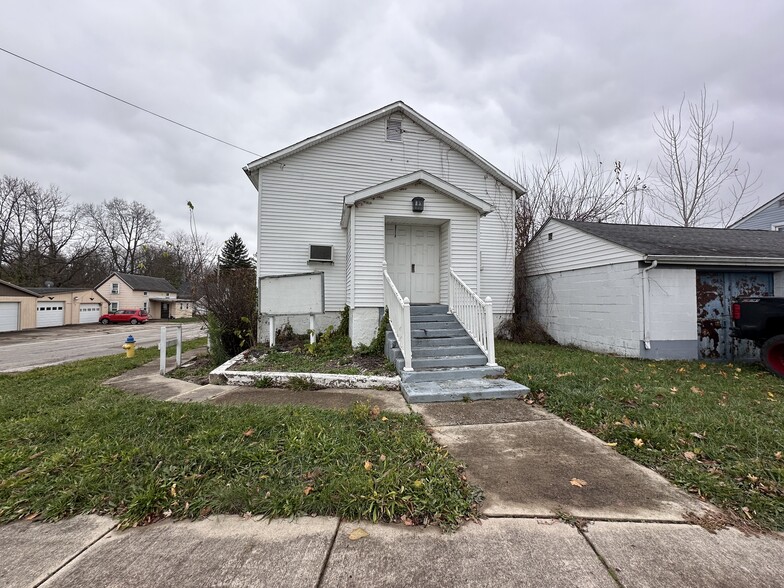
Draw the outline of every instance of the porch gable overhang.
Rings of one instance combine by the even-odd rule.
[[[493,206],[487,202],[423,170],[419,170],[409,174],[372,186],[345,196],[341,220],[341,227],[346,228],[348,224],[350,209],[361,201],[378,196],[385,193],[401,189],[414,184],[422,184],[459,202],[478,211],[482,217],[495,210]]]

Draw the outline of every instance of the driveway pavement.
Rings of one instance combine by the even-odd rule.
[[[112,325],[90,324],[27,330],[18,332],[0,333],[0,372],[20,371],[82,359],[123,353],[122,346],[128,335],[133,335],[139,347],[148,347],[156,345],[160,339],[160,326],[182,324],[184,340],[194,339],[205,335],[202,324],[197,322],[177,323],[162,321],[155,321],[142,325]]]

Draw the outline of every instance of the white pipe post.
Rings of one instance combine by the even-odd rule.
[[[159,347],[160,351],[160,374],[165,376],[166,370],[166,355],[167,351],[166,344],[166,326],[162,326],[161,330]]]
[[[177,368],[181,367],[182,363],[182,343],[183,339],[182,332],[182,325],[178,325],[176,332],[176,361],[175,363]]]
[[[309,318],[310,345],[311,344],[315,344],[316,340],[315,325],[315,317],[312,313]]]
[[[403,331],[404,347],[403,351],[404,359],[404,367],[403,371],[414,371],[412,367],[411,331],[411,326],[410,301],[408,297],[403,298]]]
[[[269,344],[270,348],[275,347],[275,317],[271,315],[269,318]]]
[[[486,329],[488,356],[488,366],[496,366],[495,356],[494,333],[493,313],[492,304],[492,300],[489,295],[485,300],[486,305],[485,309]]]

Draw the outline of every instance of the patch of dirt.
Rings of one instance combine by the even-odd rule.
[[[167,376],[201,385],[209,384],[209,374],[214,367],[208,355],[199,355],[187,362],[183,366],[168,373]]]

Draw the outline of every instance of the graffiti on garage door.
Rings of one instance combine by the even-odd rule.
[[[754,359],[758,357],[758,349],[753,342],[746,340],[736,340],[730,336],[732,300],[740,296],[754,296],[769,295],[772,291],[772,274],[768,272],[715,272],[697,271],[697,308],[699,348],[700,357],[708,359]]]

